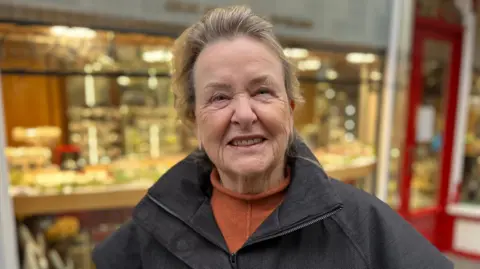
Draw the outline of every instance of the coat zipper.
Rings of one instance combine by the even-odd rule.
[[[245,245],[246,246],[279,237],[289,234],[314,224],[323,220],[335,214],[339,211],[343,209],[343,205],[337,205],[334,209],[311,220],[295,226],[286,230],[270,235],[259,238]],[[180,220],[182,219],[175,213],[152,196],[148,195],[146,196],[157,205],[168,213]],[[238,269],[237,262],[237,253],[230,253],[230,262],[233,269]],[[217,247],[223,249],[222,247],[217,245]]]
[[[237,255],[238,254],[234,253],[232,254],[231,254],[230,258],[230,262],[232,266],[233,269],[237,269]]]
[[[339,205],[332,209],[332,210],[313,219],[303,223],[295,226],[291,228],[278,233],[259,238],[245,245],[246,246],[248,246],[257,243],[286,235],[294,232],[309,226],[326,219],[332,216],[338,212],[339,211],[343,209],[343,205]],[[238,268],[237,259],[237,253],[233,253],[231,254],[230,255],[230,262],[231,264],[233,269],[237,269]]]
[[[339,211],[343,209],[343,205],[339,205],[332,209],[332,210],[313,219],[297,225],[284,231],[262,237],[247,244],[246,246],[254,244],[260,242],[283,236],[294,232],[309,226],[326,219],[332,216],[338,212]]]

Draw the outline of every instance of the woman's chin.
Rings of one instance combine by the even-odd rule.
[[[238,175],[246,176],[262,174],[266,171],[269,165],[263,160],[254,159],[252,160],[242,160],[242,158],[238,159],[238,160],[231,162],[233,164],[230,168],[231,171]]]

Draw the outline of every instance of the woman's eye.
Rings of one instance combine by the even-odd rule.
[[[270,90],[266,88],[261,88],[257,91],[257,95],[271,94]]]
[[[220,95],[216,95],[211,98],[212,103],[213,102],[217,102],[227,100],[228,98],[227,96],[219,94]]]

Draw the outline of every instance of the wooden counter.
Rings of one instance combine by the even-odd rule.
[[[123,208],[134,207],[146,193],[147,188],[138,188],[134,189],[121,189],[83,192],[68,194],[43,195],[31,196],[17,196],[13,197],[14,210],[17,217],[20,217],[43,214],[52,214],[96,210]]]
[[[17,217],[45,214],[56,214],[60,213],[110,209],[134,207],[146,193],[147,187],[108,186],[110,187],[102,187],[102,190],[75,192],[71,194],[38,195],[36,196],[17,196],[13,197],[14,210]],[[376,163],[373,162],[342,169],[327,170],[327,174],[331,177],[337,179],[350,181],[368,176],[373,172]]]

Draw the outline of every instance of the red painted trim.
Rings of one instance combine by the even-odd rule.
[[[412,49],[411,74],[408,106],[406,111],[407,115],[406,135],[401,165],[402,169],[400,188],[400,203],[398,212],[418,229],[423,229],[423,233],[435,236],[429,239],[441,250],[447,250],[451,249],[453,237],[453,226],[454,218],[446,214],[445,210],[448,202],[448,192],[450,185],[451,158],[453,150],[454,133],[460,75],[463,26],[450,24],[439,19],[421,18],[417,16],[415,20]],[[443,134],[443,145],[441,150],[439,167],[440,171],[437,202],[434,207],[417,210],[410,209],[412,172],[411,167],[414,155],[413,154],[416,146],[415,135],[417,107],[421,104],[423,92],[423,64],[424,42],[428,39],[444,40],[451,44],[451,51],[448,86],[444,90],[444,120],[445,126]],[[431,220],[432,230],[421,226],[428,224],[424,221]]]
[[[449,183],[449,178],[451,167],[451,157],[453,150],[453,144],[456,112],[459,82],[459,78],[461,61],[462,27],[445,23],[440,21],[426,18],[417,18],[415,22],[415,30],[413,42],[411,79],[410,81],[409,102],[407,110],[407,119],[406,142],[403,152],[402,169],[403,173],[401,177],[400,188],[400,203],[399,212],[403,215],[409,215],[410,209],[410,197],[412,174],[411,166],[413,159],[413,154],[416,146],[415,135],[416,116],[417,108],[422,100],[423,90],[423,72],[422,68],[423,52],[423,44],[426,39],[437,39],[449,41],[452,45],[452,53],[449,78],[449,85],[446,89],[445,95],[446,104],[444,104],[446,113],[444,118],[445,126],[443,137],[444,144],[442,148],[440,164],[441,173],[437,207],[444,211],[447,202]]]
[[[411,212],[410,214],[410,218],[421,218],[432,215],[435,215],[441,212],[441,208],[437,207],[432,207],[428,208],[425,208],[416,210]]]
[[[450,253],[457,256],[466,258],[470,260],[476,261],[480,261],[480,253],[471,253],[463,251],[457,250],[451,249],[453,250],[447,251]]]
[[[463,25],[461,24],[452,24],[442,20],[433,18],[421,17],[416,17],[415,22],[419,27],[417,28],[422,28],[427,29],[433,33],[437,33],[444,38],[445,37],[444,33],[451,34],[461,34],[463,31]]]
[[[454,232],[453,226],[454,228],[454,218],[445,212],[441,212],[441,213],[437,215],[436,227],[434,227],[435,239],[433,242],[438,249],[442,251],[446,251],[451,250],[454,236],[453,234]]]

